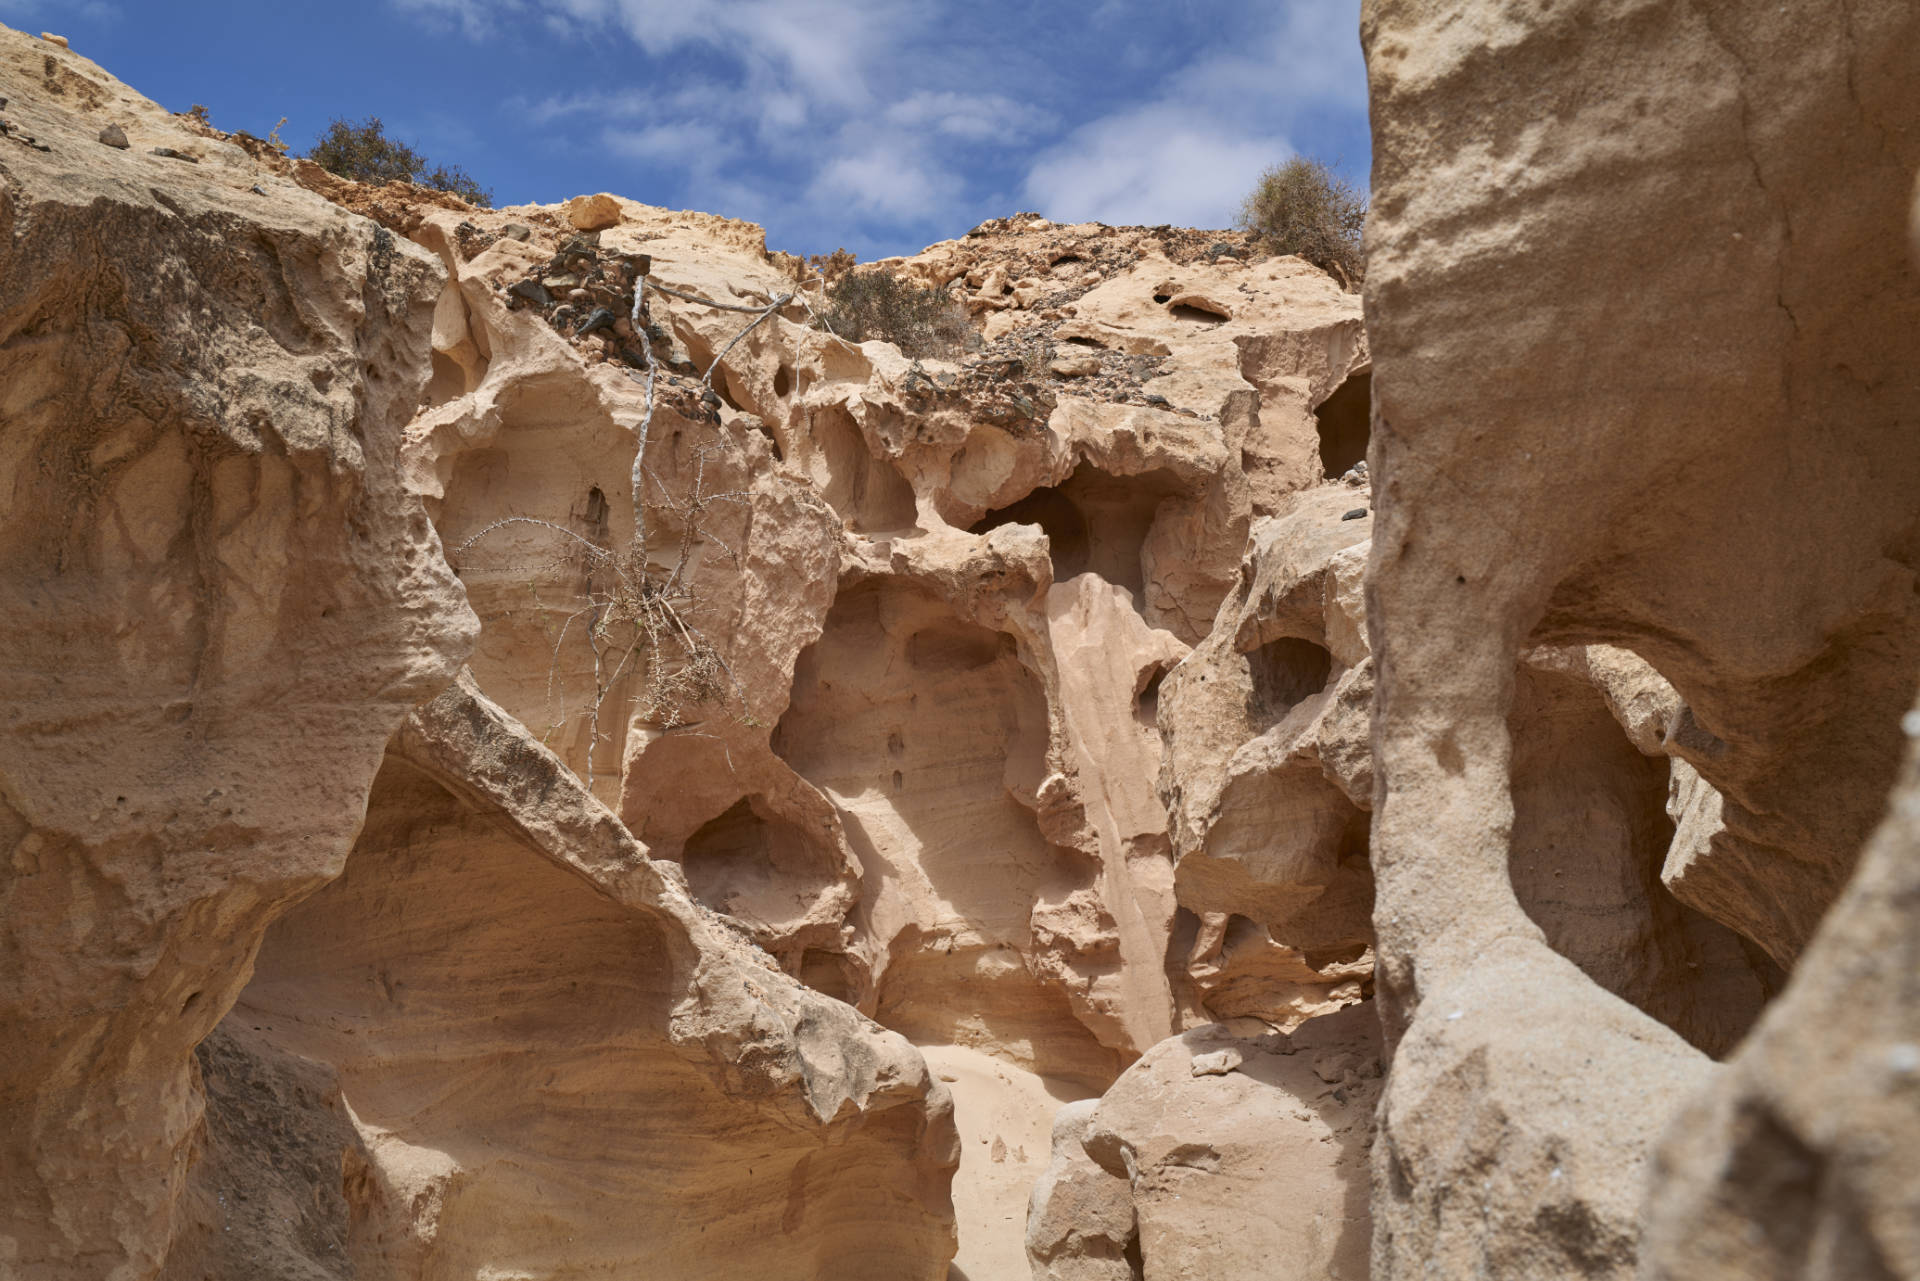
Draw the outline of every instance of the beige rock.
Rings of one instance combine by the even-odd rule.
[[[821,879],[795,916],[714,916],[693,902],[682,869],[651,855],[591,793],[619,801],[629,706],[592,723],[578,700],[543,718],[548,685],[596,668],[540,625],[606,583],[585,544],[630,531],[638,385],[567,344],[461,259],[458,211],[399,189],[320,185],[418,237],[434,254],[281,178],[307,171],[209,130],[192,134],[201,165],[173,166],[92,145],[107,111],[143,140],[184,140],[183,125],[81,59],[62,59],[63,96],[20,95],[16,118],[57,145],[4,158],[16,213],[0,316],[37,317],[44,337],[11,356],[7,509],[13,713],[32,732],[7,736],[0,887],[15,965],[0,985],[0,1252],[22,1275],[232,1276],[356,1269],[360,1275],[532,1274],[581,1265],[708,1276],[723,1253],[762,1273],[942,1276],[954,1249],[949,1185],[958,1156],[949,1097],[908,1042],[785,974],[754,937],[841,940],[855,876],[828,806],[788,770],[761,782],[772,814],[804,830]],[[713,602],[752,615],[760,585],[787,575],[830,600],[836,528],[799,482],[774,474],[767,438],[743,424],[721,473],[755,493],[740,565],[710,574]],[[659,211],[665,278],[707,283],[673,261],[686,247],[756,265],[741,287],[786,279],[743,224]],[[435,527],[460,537],[526,508],[553,516],[565,555],[512,523],[457,554],[483,618],[472,680],[401,719],[449,682],[476,629]],[[770,681],[755,663],[790,663],[806,640],[776,610],[773,647],[748,623],[729,633],[753,713],[777,717],[791,669]],[[706,406],[683,397],[656,413],[648,462],[663,488],[683,481]],[[0,84],[41,76],[37,45],[0,31]],[[260,260],[190,232],[208,218],[245,231]],[[507,273],[553,251],[506,240],[489,267]],[[213,1117],[189,1057],[225,1015],[202,1057]],[[553,725],[557,756],[535,742],[520,720]],[[636,1221],[634,1199],[675,1208]],[[99,333],[123,346],[102,365]],[[31,462],[56,446],[70,466]]]
[[[1062,377],[1074,378],[1088,376],[1100,373],[1101,363],[1097,356],[1089,354],[1085,355],[1060,357],[1049,363],[1049,370]]]
[[[1815,1281],[1889,1281],[1912,1274],[1920,1163],[1913,1092],[1920,1075],[1920,1006],[1911,990],[1912,958],[1920,929],[1920,760],[1911,746],[1888,816],[1866,849],[1853,879],[1801,958],[1791,984],[1722,1074],[1685,1104],[1659,1147],[1646,1194],[1647,1229],[1640,1275],[1658,1281],[1705,1276],[1800,1276]]]
[[[1368,1277],[1367,1148],[1381,1071],[1377,1021],[1370,1007],[1360,1007],[1307,1022],[1294,1034],[1237,1035],[1221,1024],[1196,1028],[1157,1046],[1114,1084],[1085,1123],[1083,1147],[1132,1204],[1143,1277],[1156,1281],[1304,1276],[1343,1281]],[[1091,1210],[1102,1235],[1065,1243],[1064,1259],[1099,1258],[1120,1216],[1095,1197],[1112,1193],[1078,1172],[1067,1185]],[[1053,1265],[1051,1272],[1035,1265],[1036,1278],[1106,1275]],[[1030,1221],[1029,1232],[1045,1231],[1045,1218]]]
[[[956,1154],[948,1096],[913,1049],[842,1004],[802,988],[690,900],[677,868],[652,860],[553,755],[466,680],[410,718],[374,787],[366,826],[345,875],[275,925],[235,1014],[281,1051],[332,1064],[366,1155],[350,1248],[361,1266],[430,1277],[450,1268],[526,1273],[590,1258],[615,1271],[640,1265],[661,1276],[709,1275],[718,1257],[758,1273],[779,1273],[800,1249],[816,1272],[850,1276],[941,1276],[952,1244],[947,1188]],[[660,1210],[644,1217],[617,1212],[638,1199]],[[439,1154],[424,1172],[414,1154]]]
[[[1049,1165],[1033,1185],[1026,1221],[1026,1250],[1034,1281],[1130,1281],[1139,1274],[1137,1233],[1131,1191],[1126,1178],[1108,1173],[1085,1152],[1084,1141],[1100,1100],[1088,1099],[1064,1105],[1054,1116]]]
[[[1816,5],[1644,4],[1630,18],[1599,6],[1445,8],[1409,0],[1372,0],[1362,14],[1376,138],[1366,291],[1379,433],[1371,448],[1378,503],[1367,597],[1376,668],[1374,861],[1381,993],[1394,1052],[1374,1177],[1377,1274],[1630,1277],[1651,1145],[1678,1107],[1712,1078],[1711,1066],[1558,957],[1521,905],[1509,867],[1518,833],[1515,659],[1532,644],[1606,644],[1634,651],[1675,687],[1680,703],[1661,740],[1717,796],[1718,822],[1676,770],[1677,809],[1700,817],[1665,878],[1677,896],[1790,967],[1830,906],[1883,804],[1920,653],[1910,578],[1920,452],[1911,447],[1920,291],[1897,245],[1915,171],[1914,14],[1908,5],[1871,5],[1838,26]],[[1706,1161],[1745,1169],[1803,1216],[1822,1202],[1773,1146],[1752,1165],[1708,1139],[1673,1205],[1703,1205]],[[1783,1222],[1783,1200],[1728,1192],[1761,1239]],[[1793,1274],[1843,1275],[1789,1246]]]
[[[402,484],[402,433],[426,379],[429,320],[444,274],[428,254],[287,184],[234,203],[264,172],[237,146],[208,143],[203,164],[177,165],[95,143],[105,115],[156,141],[187,138],[175,119],[75,54],[49,69],[46,43],[0,28],[0,89],[11,121],[52,150],[7,145],[1,158],[10,214],[0,246],[0,463],[5,733],[0,735],[0,911],[8,960],[0,969],[0,1249],[17,1276],[154,1275],[163,1260],[203,1100],[191,1057],[244,985],[261,935],[275,915],[341,871],[387,739],[411,704],[442,686],[472,643],[474,624],[419,502]]]
[[[1657,1281],[1704,1274],[1804,1276],[1811,1281],[1891,1281],[1920,1267],[1914,1247],[1917,1128],[1912,1084],[1920,1071],[1920,1006],[1911,987],[1920,865],[1920,714],[1909,710],[1901,721],[1907,755],[1883,821],[1863,852],[1856,872],[1797,965],[1792,982],[1724,1072],[1680,1111],[1658,1149],[1646,1199],[1642,1276]],[[1718,826],[1718,795],[1696,779],[1693,797],[1715,796],[1710,805],[1694,805],[1676,789],[1683,812]],[[1916,191],[1910,225],[1913,263],[1920,266],[1920,191]]]
[[[622,220],[622,211],[619,201],[610,195],[602,194],[576,196],[565,203],[565,215],[570,225],[581,231],[598,231],[618,226]]]

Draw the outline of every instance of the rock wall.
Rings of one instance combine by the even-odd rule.
[[[411,705],[446,684],[472,643],[475,625],[421,505],[402,482],[403,432],[427,376],[429,320],[445,274],[434,258],[388,231],[265,173],[239,148],[202,139],[83,59],[51,44],[0,30],[0,90],[9,127],[0,146],[0,615],[0,696],[8,725],[0,741],[0,922],[0,1259],[14,1276],[152,1275],[164,1257],[202,1105],[192,1055],[246,983],[254,949],[274,916],[341,871],[387,741]],[[120,122],[134,145],[123,150],[96,141],[106,124]]]
[[[167,115],[64,46],[0,30],[3,414],[9,731],[4,744],[4,1049],[0,1049],[0,1270],[19,1277],[567,1274],[645,1259],[659,1275],[710,1275],[715,1255],[850,1276],[941,1276],[954,1247],[949,1183],[957,1154],[949,1094],[905,1040],[788,977],[739,925],[698,907],[679,866],[654,857],[590,791],[593,738],[568,719],[554,736],[573,766],[532,737],[551,644],[521,603],[547,572],[570,584],[578,560],[521,574],[507,605],[455,577],[439,532],[508,488],[508,503],[565,494],[557,518],[595,520],[584,482],[633,436],[564,345],[468,323],[462,276],[418,222],[433,202],[383,192],[385,226],[341,207],[353,195],[258,143]],[[570,459],[534,448],[560,439],[589,450]]]
[[[1836,951],[1856,958],[1863,994],[1880,990],[1856,948],[1899,929],[1868,906],[1899,874],[1885,869],[1849,894],[1860,922],[1832,908],[1894,780],[1902,713],[1915,695],[1916,369],[1920,290],[1902,243],[1916,167],[1915,14],[1908,4],[1737,6],[1720,3],[1453,7],[1375,0],[1364,8],[1376,147],[1366,314],[1375,363],[1373,460],[1381,499],[1366,588],[1376,674],[1374,864],[1380,993],[1393,1056],[1374,1153],[1375,1275],[1508,1275],[1912,1275],[1915,1258],[1888,1225],[1894,1185],[1818,1107],[1771,1084],[1786,1020],[1841,1055],[1839,1026],[1813,1033],[1802,988],[1830,992]],[[1514,720],[1543,690],[1515,666],[1532,647],[1600,645],[1632,651],[1674,690],[1669,714],[1623,690],[1615,709],[1672,759],[1674,833],[1659,878],[1677,900],[1741,936],[1712,943],[1725,965],[1758,951],[1794,975],[1777,1005],[1724,1072],[1673,1032],[1722,1050],[1736,1029],[1699,1029],[1609,979],[1529,907],[1533,746]],[[1863,1101],[1887,1090],[1807,1058],[1804,1089]],[[1670,964],[1650,938],[1631,930],[1599,942],[1618,968]],[[1657,1207],[1652,1259],[1636,1260],[1642,1202]],[[1648,1181],[1654,1144],[1683,1105],[1668,1157]],[[1898,1105],[1871,1115],[1904,1134],[1914,1113]]]
[[[746,223],[599,198],[492,212],[409,187],[364,188],[149,104],[67,48],[7,33],[15,396],[18,679],[34,712],[7,763],[17,1001],[46,1051],[9,1050],[8,1264],[28,1276],[75,1276],[102,1259],[128,1277],[678,1274],[939,1276],[1025,1275],[1025,1210],[1060,1102],[1098,1097],[1147,1051],[1242,1007],[1290,1023],[1365,997],[1364,814],[1341,795],[1338,956],[1307,958],[1335,996],[1296,1001],[1301,959],[1267,941],[1211,1007],[1219,958],[1193,941],[1220,896],[1182,858],[1157,781],[1173,673],[1240,589],[1250,528],[1300,508],[1361,503],[1368,364],[1357,299],[1302,261],[1255,253],[1244,236],[999,220],[889,268],[963,297],[981,333],[944,361],[839,339],[812,318],[820,285]],[[129,393],[93,374],[120,333],[163,371]],[[1281,899],[1315,895],[1318,855],[1263,874]],[[102,191],[147,221],[97,236]],[[258,245],[259,276],[235,276],[227,244]],[[189,795],[179,769],[202,755],[224,763]],[[60,1120],[97,1114],[102,1098],[125,1119],[99,1133]],[[187,327],[193,306],[231,315],[232,330]],[[111,896],[60,869],[92,858]],[[147,440],[107,411],[187,434]],[[175,738],[126,734],[127,709]],[[129,282],[168,282],[143,305]]]
[[[1914,737],[1920,282],[1905,256],[1919,159],[1911,9],[1859,0],[1843,15],[1656,0],[1529,9],[1373,0],[1364,8],[1377,158],[1366,299],[1242,234],[999,219],[882,268],[951,295],[973,333],[941,357],[842,339],[819,320],[824,280],[746,223],[599,195],[493,212],[402,184],[366,188],[147,102],[63,44],[0,30],[0,519],[9,731],[0,750],[0,1272],[31,1278],[784,1276],[1004,1278],[1916,1276],[1913,965]]]

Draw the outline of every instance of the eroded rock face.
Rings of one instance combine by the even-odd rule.
[[[164,1257],[202,1103],[192,1053],[237,996],[262,933],[280,910],[340,873],[387,741],[410,705],[444,685],[471,644],[475,625],[419,501],[402,483],[402,433],[426,380],[430,318],[445,272],[418,247],[262,171],[239,147],[196,135],[71,51],[0,28],[0,89],[16,133],[0,141],[0,595],[4,595],[0,921],[0,1259],[14,1276],[153,1275]],[[96,140],[109,119],[135,144],[124,151]]]
[[[485,624],[472,665],[474,688],[531,726],[655,856],[680,864],[691,896],[810,988],[852,1005],[918,1045],[959,1102],[958,1267],[972,1277],[1022,1268],[1018,1223],[1047,1156],[1046,1127],[1060,1099],[1101,1093],[1137,1055],[1203,1014],[1182,1007],[1166,966],[1179,918],[1166,810],[1157,792],[1160,687],[1232,593],[1251,520],[1322,480],[1320,404],[1365,368],[1353,297],[1295,260],[1178,262],[1129,229],[1007,227],[897,265],[914,275],[1080,247],[1092,266],[1050,307],[1008,302],[1022,320],[980,353],[911,363],[883,342],[851,346],[809,324],[793,261],[765,252],[757,227],[621,202],[619,223],[583,241],[551,210],[378,212],[438,252],[454,281],[436,313],[434,404],[412,425],[409,463]],[[629,633],[604,622],[625,578],[644,571],[669,584],[728,678],[662,698]],[[1077,347],[1162,350],[1143,381],[1050,377],[999,353],[1050,338],[1076,297],[1103,320]],[[646,254],[644,325],[594,329],[524,284],[561,270],[613,314],[630,314]],[[1196,320],[1165,286],[1175,274],[1233,294],[1233,322]],[[701,299],[767,311],[737,343],[746,320]],[[686,499],[700,485],[728,499],[695,512]],[[346,1089],[389,1070],[354,1061]],[[1365,939],[1346,958],[1357,999]],[[650,413],[644,340],[656,361]],[[641,1243],[607,1241],[608,1258]]]
[[[955,293],[979,324],[978,346],[918,361],[816,324],[817,279],[748,224],[600,195],[494,213],[400,185],[368,189],[148,105],[62,45],[0,33],[11,128],[1,140],[0,394],[11,734],[0,764],[6,969],[0,972],[0,1265],[29,1277],[772,1275],[1146,1278],[1363,1274],[1398,1275],[1907,1277],[1911,1259],[1910,808],[1901,798],[1857,881],[1820,924],[1881,804],[1914,683],[1915,278],[1891,263],[1915,166],[1910,13],[1858,5],[1845,40],[1797,6],[1751,19],[1726,5],[1457,12],[1379,0],[1366,13],[1380,146],[1369,347],[1356,300],[1315,269],[1226,234],[999,219],[888,268]]]
[[[254,145],[169,116],[66,49],[0,31],[9,132],[4,144],[5,515],[9,732],[1,764],[5,945],[0,1062],[0,1270],[19,1277],[526,1274],[648,1262],[664,1275],[712,1275],[714,1251],[838,1275],[941,1276],[954,1249],[949,1184],[957,1156],[949,1096],[906,1040],[796,982],[752,942],[752,928],[697,906],[679,866],[653,858],[590,790],[599,738],[558,717],[560,758],[459,668],[477,628],[434,523],[488,519],[488,493],[567,494],[552,524],[608,525],[621,517],[590,500],[605,450],[627,452],[605,492],[623,496],[633,451],[628,382],[609,399],[560,341],[472,323],[461,265],[296,184],[362,197]],[[551,645],[476,590],[484,617],[473,668],[534,724]],[[522,594],[604,573],[606,562],[539,549]],[[439,251],[432,226],[401,188],[367,204]],[[801,520],[765,554],[786,571],[810,546]],[[639,1222],[626,1211],[638,1192],[675,1208]],[[103,115],[121,123],[129,149],[98,143]],[[661,469],[689,456],[666,428]],[[761,474],[762,507],[794,498]],[[571,442],[574,457],[524,447]]]
[[[1920,1005],[1911,989],[1920,919],[1920,765],[1912,746],[1887,817],[1864,852],[1857,871],[1798,964],[1793,982],[1723,1073],[1679,1111],[1657,1152],[1646,1196],[1647,1231],[1640,1275],[1661,1280],[1710,1275],[1890,1281],[1912,1275],[1918,1262],[1912,1238],[1920,1176],[1916,1153],[1916,1079],[1920,1077]]]
[[[1534,646],[1607,644],[1635,652],[1677,691],[1659,746],[1686,764],[1672,771],[1676,833],[1661,874],[1673,894],[1787,968],[1800,958],[1882,809],[1916,675],[1914,565],[1919,290],[1899,248],[1915,166],[1914,12],[1902,4],[1862,5],[1837,24],[1817,5],[1636,4],[1458,9],[1376,0],[1364,8],[1376,149],[1367,302],[1374,363],[1376,522],[1366,595],[1376,674],[1373,854],[1381,992],[1394,1054],[1375,1153],[1376,1275],[1632,1276],[1649,1151],[1671,1116],[1713,1078],[1712,1066],[1658,1021],[1603,992],[1590,957],[1569,965],[1519,892],[1531,745],[1515,721],[1542,689],[1515,661]],[[1734,1157],[1731,1136],[1690,1147],[1695,1192],[1766,1238],[1781,1217],[1750,1180],[1701,1187],[1713,1151]],[[1623,726],[1642,737],[1656,718],[1630,691],[1612,704]],[[1675,1028],[1686,1020],[1636,995],[1616,977],[1611,986]],[[1694,1028],[1696,1043],[1723,1046],[1734,1028]],[[1755,1167],[1786,1172],[1777,1143]],[[1666,964],[1642,949],[1615,962]]]

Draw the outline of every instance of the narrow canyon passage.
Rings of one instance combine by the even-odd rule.
[[[1220,231],[1006,215],[895,258],[782,253],[759,224],[600,193],[505,208],[412,180],[372,183],[146,99],[59,37],[0,28],[0,840],[0,1279],[139,1281],[817,1281],[1920,1280],[1920,1004],[1914,996],[1920,692],[1920,212],[1919,16],[1891,0],[1737,13],[1727,0],[1524,7],[1365,0],[1375,185],[1350,197],[1351,262],[1250,225]]]

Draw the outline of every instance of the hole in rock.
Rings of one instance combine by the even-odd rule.
[[[1065,339],[1064,344],[1089,348],[1097,350],[1105,350],[1104,344],[1089,336],[1076,335]]]
[[[1778,969],[1736,932],[1677,900],[1659,878],[1677,829],[1667,812],[1669,767],[1665,759],[1644,756],[1630,743],[1593,685],[1565,673],[1523,665],[1518,672],[1508,721],[1513,741],[1510,780],[1514,810],[1508,870],[1518,903],[1546,934],[1548,943],[1600,985],[1658,1019],[1710,1055],[1723,1055],[1739,1041],[1781,984]]]
[[[1055,579],[1059,581],[1084,571],[1087,565],[1089,541],[1086,521],[1077,506],[1056,487],[1044,487],[1005,507],[991,511],[969,529],[973,534],[983,534],[1006,524],[1038,525],[1048,537]]]
[[[1083,263],[1084,259],[1076,253],[1068,252],[1053,258],[1050,264],[1050,268],[1057,268],[1063,265]]]
[[[1135,698],[1134,709],[1136,718],[1144,727],[1157,730],[1158,702],[1161,686],[1169,668],[1163,665],[1156,665]]]
[[[1247,655],[1253,684],[1248,707],[1249,717],[1254,724],[1263,728],[1277,723],[1296,705],[1325,688],[1331,668],[1331,654],[1326,648],[1304,639],[1285,637],[1264,643]]]
[[[1047,772],[1048,714],[1044,691],[1010,639],[957,617],[948,603],[919,585],[890,577],[870,577],[840,590],[818,640],[802,652],[795,669],[792,700],[772,735],[772,750],[837,804],[849,844],[900,925],[886,942],[889,958],[874,996],[882,1024],[928,1042],[1030,1047],[1033,1059],[1080,1079],[1110,1081],[1116,1060],[1078,1019],[1061,984],[1029,973],[1018,949],[1029,942],[1035,902],[1061,899],[1089,880],[1088,870],[1045,839],[1030,805]]]
[[[583,532],[588,538],[604,546],[608,531],[610,506],[602,490],[597,485],[589,488],[581,516],[584,527]]]
[[[1006,524],[1037,524],[1048,536],[1056,583],[1089,571],[1132,592],[1137,602],[1141,601],[1146,575],[1142,552],[1162,503],[1184,491],[1171,473],[1156,471],[1117,478],[1083,461],[1069,478],[1057,486],[1039,489],[1010,506],[991,511],[970,529],[977,535]]]
[[[854,530],[865,533],[905,531],[916,527],[917,509],[912,488],[891,461],[871,454],[858,426],[843,407],[830,406],[808,411],[809,431],[804,445],[795,445],[802,466],[832,508]]]
[[[1157,293],[1152,296],[1153,301],[1157,304],[1165,305],[1171,301],[1173,295],[1165,293]]]
[[[812,989],[837,1000],[852,1003],[855,998],[846,971],[844,954],[811,947],[803,952],[799,977],[802,983]]]
[[[833,881],[828,858],[819,853],[803,831],[781,818],[762,815],[751,798],[744,798],[694,832],[685,843],[682,862],[693,897],[711,910],[755,922],[774,925],[803,916],[821,888]]]
[[[431,377],[426,393],[426,403],[431,406],[442,405],[463,394],[466,388],[466,375],[464,370],[450,357],[435,349],[431,354]],[[316,378],[316,386],[325,389]]]
[[[1178,319],[1209,324],[1219,324],[1231,319],[1226,314],[1195,303],[1180,303],[1170,309],[1171,315]]]
[[[773,389],[775,396],[784,399],[791,393],[793,380],[790,367],[782,363],[776,370],[773,382]]]
[[[1317,421],[1323,474],[1329,478],[1337,478],[1366,458],[1370,431],[1371,368],[1350,375],[1315,411]]]
[[[742,400],[733,384],[733,374],[722,365],[712,371],[711,385],[726,406],[736,412],[744,412]]]
[[[909,664],[918,670],[964,672],[988,665],[1003,653],[1011,654],[1014,650],[1014,638],[989,629],[955,620],[916,631],[907,640],[906,653]]]

